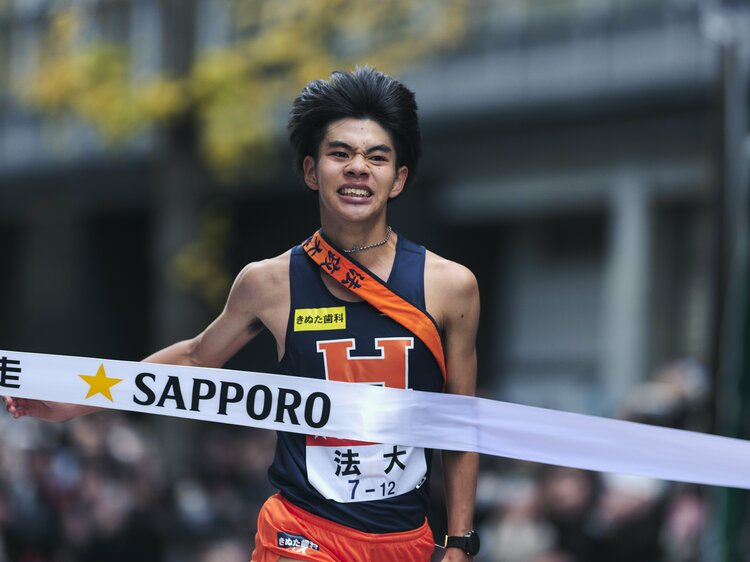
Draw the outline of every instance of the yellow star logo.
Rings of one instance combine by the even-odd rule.
[[[111,387],[122,381],[124,379],[111,378],[107,377],[103,364],[101,364],[95,376],[87,375],[79,375],[90,387],[88,392],[85,398],[87,399],[97,394],[101,394],[103,395],[112,402]]]

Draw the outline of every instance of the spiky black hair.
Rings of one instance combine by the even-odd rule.
[[[295,169],[302,175],[304,158],[309,155],[317,160],[319,147],[330,123],[345,118],[372,119],[390,134],[395,148],[397,169],[405,165],[408,169],[407,185],[414,179],[421,152],[421,137],[417,113],[417,106],[414,93],[396,80],[367,66],[357,68],[352,72],[334,71],[328,80],[315,80],[305,86],[293,103],[288,124],[289,138],[295,153]]]

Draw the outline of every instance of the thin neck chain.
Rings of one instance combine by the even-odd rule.
[[[352,248],[348,249],[343,249],[343,252],[347,254],[359,252],[381,246],[385,244],[389,241],[392,230],[393,229],[388,225],[385,238],[378,242],[371,244],[363,246],[356,246]]]

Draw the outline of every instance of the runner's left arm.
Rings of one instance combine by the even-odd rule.
[[[475,277],[469,270],[455,263],[450,263],[449,273],[442,284],[442,296],[445,300],[444,312],[442,316],[445,342],[447,375],[446,392],[474,396],[476,385],[477,361],[475,344],[479,318],[479,292]],[[470,452],[443,451],[443,460],[448,527],[448,534],[461,536],[472,530],[478,467],[478,454]],[[468,559],[467,555],[456,548],[449,548],[445,554],[444,561],[463,561]]]

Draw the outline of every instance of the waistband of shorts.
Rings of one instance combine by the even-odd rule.
[[[283,496],[281,493],[277,492],[273,497],[277,498],[284,506],[293,515],[314,525],[344,536],[355,539],[366,541],[393,542],[403,542],[419,538],[425,533],[426,529],[431,533],[426,517],[423,525],[414,529],[400,532],[380,533],[369,533],[345,526],[311,513],[294,504]]]

